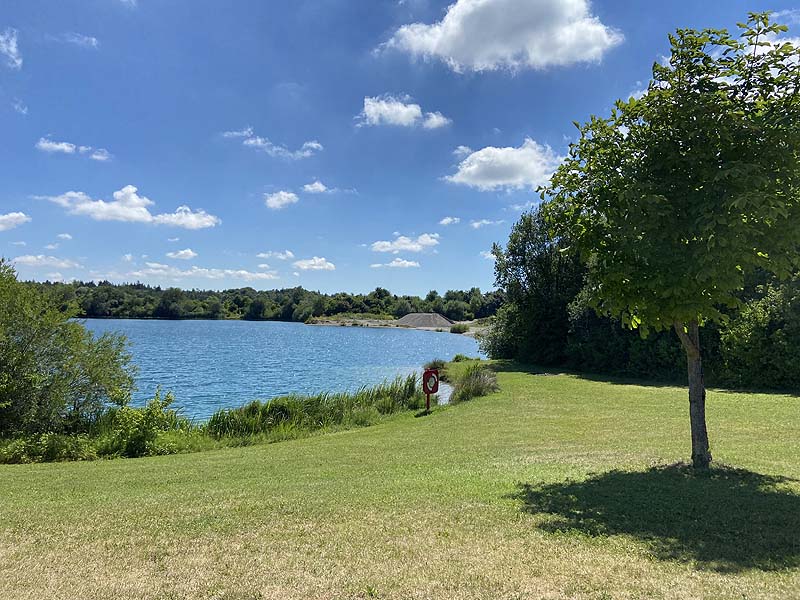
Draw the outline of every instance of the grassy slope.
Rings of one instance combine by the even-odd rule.
[[[800,497],[800,483],[769,485],[753,474],[718,479],[688,479],[672,472],[646,472],[650,464],[676,461],[687,456],[687,411],[685,390],[596,382],[569,376],[539,376],[522,372],[502,372],[501,393],[416,419],[408,414],[370,428],[269,445],[156,458],[85,463],[0,466],[0,598],[399,598],[800,598]],[[800,401],[789,396],[710,393],[709,424],[715,459],[763,474],[800,477]],[[520,496],[519,482],[556,486]],[[545,503],[553,514],[543,514],[527,504]],[[706,516],[708,533],[693,519]],[[607,474],[618,467],[627,473]]]

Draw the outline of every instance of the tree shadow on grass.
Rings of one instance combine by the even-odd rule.
[[[645,543],[656,558],[694,563],[697,568],[729,573],[751,569],[774,570],[800,567],[800,495],[790,488],[791,479],[764,475],[745,470],[718,466],[704,473],[696,473],[686,464],[650,468],[643,472],[610,471],[579,482],[570,481],[553,484],[521,484],[513,497],[522,502],[522,511],[552,516],[538,527],[549,532],[576,531],[593,537],[629,535]]]

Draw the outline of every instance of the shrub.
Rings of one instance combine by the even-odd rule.
[[[14,463],[47,462],[81,460],[92,460],[98,457],[92,441],[87,435],[68,435],[53,433],[44,433],[9,440],[0,443],[0,463]]]
[[[459,353],[454,356],[451,362],[455,363],[473,360],[481,360],[478,358],[473,358]]]
[[[163,432],[191,429],[189,422],[170,407],[174,401],[174,397],[170,392],[162,396],[159,388],[144,408],[135,408],[127,405],[108,411],[98,424],[97,429],[99,434],[98,451],[100,455],[124,456],[129,458],[163,454],[171,454],[178,450],[173,444],[159,443],[159,435]]]
[[[433,359],[424,365],[424,369],[433,369],[440,370],[444,368],[446,364],[445,360],[439,359]]]
[[[457,323],[452,325],[450,329],[450,333],[461,334],[465,333],[469,330],[469,326],[465,324],[461,323]]]
[[[497,384],[497,375],[485,365],[475,362],[468,365],[457,375],[452,383],[453,387],[453,392],[450,396],[450,404],[456,404],[495,392],[500,389]]]
[[[453,387],[453,391],[450,397],[450,404],[455,404],[470,400],[476,397],[484,396],[499,389],[496,378],[496,374],[485,365],[479,362],[475,362],[466,366],[463,371],[458,374],[452,383]]]

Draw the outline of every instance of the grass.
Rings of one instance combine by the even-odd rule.
[[[181,455],[97,462],[0,466],[0,598],[361,598],[734,599],[799,598],[800,586],[800,399],[789,396],[710,391],[707,415],[715,464],[736,465],[698,476],[678,463],[689,455],[686,389],[540,373],[497,364],[500,392],[418,418],[407,411],[371,427],[273,444]]]

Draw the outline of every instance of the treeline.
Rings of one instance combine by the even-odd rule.
[[[305,322],[314,317],[329,317],[346,314],[375,316],[379,318],[400,317],[413,312],[437,312],[455,321],[492,317],[503,303],[504,294],[494,291],[483,293],[478,287],[465,291],[451,290],[442,295],[432,290],[423,298],[412,296],[398,296],[380,287],[367,294],[338,293],[329,295],[307,290],[300,287],[279,290],[259,291],[249,287],[219,291],[183,290],[176,288],[163,289],[139,283],[118,285],[106,281],[98,282],[78,282],[69,283],[31,282],[26,284],[55,297],[63,306],[76,306],[78,317],[91,318],[221,319],[268,320]]]
[[[524,215],[514,226],[505,249],[495,245],[496,283],[506,295],[506,303],[498,312],[488,334],[482,341],[483,350],[492,358],[511,358],[531,364],[565,367],[584,372],[680,381],[686,378],[686,355],[672,330],[643,332],[624,328],[619,320],[598,314],[590,304],[586,290],[591,269],[582,262],[566,240],[553,238],[542,216],[535,211]],[[739,306],[718,308],[727,318],[722,326],[707,322],[700,331],[706,379],[716,385],[778,389],[800,389],[800,275],[782,282],[762,272],[757,272],[749,278],[739,295]]]

